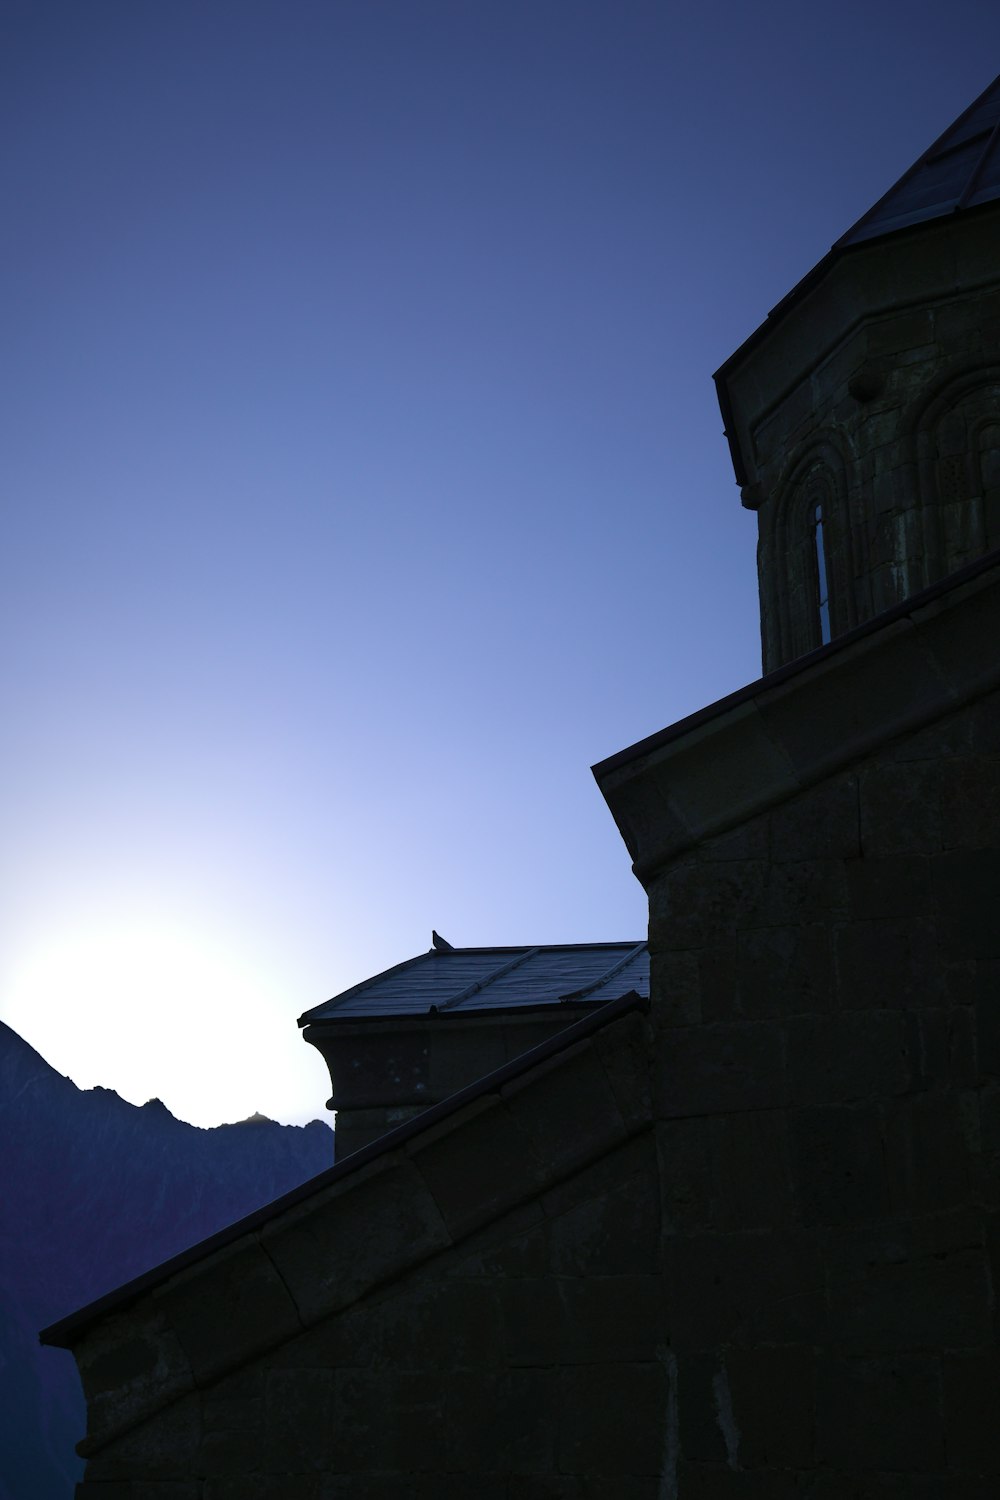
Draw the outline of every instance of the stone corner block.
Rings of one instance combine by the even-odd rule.
[[[450,1236],[426,1183],[405,1154],[397,1151],[379,1157],[280,1216],[261,1230],[261,1245],[279,1273],[305,1326],[349,1305],[374,1286],[389,1279],[450,1244]]]
[[[760,693],[757,706],[768,728],[796,768],[801,784],[806,786],[904,732],[917,728],[956,704],[949,682],[941,678],[909,619],[903,619],[850,644],[781,683]]]
[[[433,1129],[419,1134],[407,1143],[406,1151],[428,1188],[451,1237],[457,1240],[534,1194],[542,1178],[530,1135],[497,1095],[474,1101]]]
[[[163,1310],[188,1359],[198,1384],[208,1383],[235,1366],[296,1335],[302,1326],[293,1300],[256,1236],[249,1233],[177,1274],[153,1293],[154,1300]]]
[[[629,1133],[593,1037],[589,1037],[560,1052],[504,1086],[502,1095],[511,1116],[529,1141],[546,1183],[569,1174],[623,1141]]]
[[[147,1297],[118,1313],[111,1314],[92,1327],[75,1346],[74,1353],[88,1405],[88,1431],[81,1448],[86,1457],[154,1411],[196,1387],[191,1364],[164,1312]]]

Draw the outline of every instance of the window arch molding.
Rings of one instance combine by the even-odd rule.
[[[996,450],[991,440],[986,449],[991,430],[1000,425],[1000,364],[988,362],[946,376],[914,403],[905,418],[905,428],[915,458],[925,560],[925,587],[1000,543],[1000,521],[987,515],[987,494],[991,487],[986,458]]]
[[[827,638],[841,634],[855,623],[851,532],[848,508],[847,464],[838,444],[826,437],[795,457],[775,487],[773,503],[762,508],[759,564],[766,662],[786,661],[818,647]],[[824,628],[824,591],[829,629]]]

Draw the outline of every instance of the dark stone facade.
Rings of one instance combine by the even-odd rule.
[[[1000,1374],[995,1301],[1000,1255],[1000,552],[1000,329],[997,198],[965,211],[963,187],[950,216],[852,243],[824,263],[720,373],[720,392],[745,502],[759,509],[762,636],[768,677],[594,768],[650,901],[651,1006],[615,1002],[507,1068],[367,1147],[298,1196],[46,1334],[75,1352],[88,1396],[86,1500],[841,1500],[992,1500],[1000,1490]],[[822,509],[832,641],[823,646],[815,508]]]
[[[564,1006],[557,1010],[521,1011],[513,1014],[420,1015],[349,1022],[312,1022],[303,1036],[322,1053],[331,1075],[332,1095],[328,1106],[336,1108],[337,1159],[341,1160],[396,1127],[410,1120],[562,1031],[585,1012],[583,1007]]]
[[[178,1271],[167,1273],[71,1335],[89,1400],[88,1475],[79,1492],[87,1500],[370,1500],[378,1497],[595,1495],[608,1492],[654,1500],[667,1433],[674,1365],[665,1341],[656,1154],[647,1077],[649,1020],[634,1008],[537,1063],[531,1064],[420,1130],[394,1133],[306,1198]]]
[[[1000,207],[993,203],[972,215],[941,220],[854,248],[834,260],[729,360],[716,376],[743,485],[744,504],[758,511],[762,650],[765,673],[821,645],[814,532],[817,507],[822,509],[832,635],[839,636],[1000,545],[1000,297],[996,248],[1000,227]]]
[[[1000,1482],[1000,1439],[992,1416],[1000,1403],[993,1292],[999,1242],[1000,1003],[1000,692],[995,688],[726,830],[686,848],[649,878],[657,1128],[671,1347],[678,1362],[682,1495],[985,1495]],[[999,580],[991,588],[1000,628]]]

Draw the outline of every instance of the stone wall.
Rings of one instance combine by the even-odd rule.
[[[460,1091],[562,1031],[586,1014],[588,1007],[567,1005],[501,1014],[435,1014],[348,1021],[330,1019],[310,1022],[303,1037],[320,1051],[329,1069],[333,1093],[328,1106],[336,1108],[336,1148],[338,1161]]]
[[[76,1343],[90,1402],[91,1452],[80,1500],[565,1500],[659,1500],[664,1453],[675,1432],[661,1270],[656,1152],[645,1085],[649,1022],[635,1012],[335,1180],[334,1187],[172,1278]]]
[[[994,1299],[1000,1242],[1000,697],[996,692],[919,730],[673,859],[650,883],[657,1134],[664,1199],[665,1289],[678,1384],[679,1448],[676,1491],[683,1500],[721,1496],[946,1497],[981,1500],[1000,1492],[1000,1377]]]
[[[826,268],[815,286],[795,297],[730,360],[717,375],[746,505],[758,511],[758,559],[764,672],[770,671],[821,645],[817,592],[815,510],[822,509],[832,634],[840,635],[1000,545],[1000,294],[995,251],[999,212],[993,210],[961,220],[946,220],[854,249]]]

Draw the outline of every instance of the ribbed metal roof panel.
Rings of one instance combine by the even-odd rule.
[[[908,226],[965,209],[1000,197],[1000,80],[999,76],[872,208],[837,242],[835,249],[844,248]]]
[[[304,1014],[299,1023],[427,1014],[433,1009],[451,1014],[556,1004],[570,997],[582,1003],[606,1003],[633,990],[645,997],[649,992],[649,954],[644,942],[625,943],[433,950],[359,984]]]

